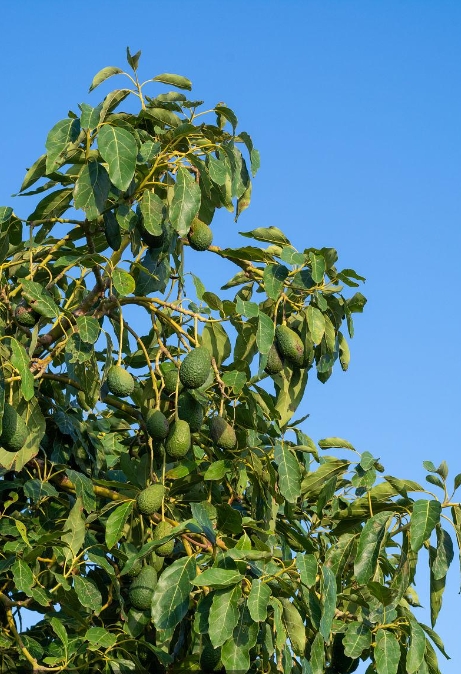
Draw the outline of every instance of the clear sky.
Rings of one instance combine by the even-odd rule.
[[[389,474],[425,482],[422,460],[448,461],[452,477],[461,471],[460,389],[461,362],[458,342],[460,333],[461,173],[461,3],[456,0],[272,0],[171,2],[135,1],[67,2],[20,0],[0,3],[1,162],[0,205],[11,205],[25,217],[33,205],[9,196],[19,189],[25,169],[43,152],[47,130],[81,102],[97,104],[116,82],[115,78],[92,94],[87,93],[93,74],[106,65],[125,66],[125,47],[143,51],[140,70],[146,79],[163,71],[187,75],[194,83],[194,95],[212,105],[223,100],[238,113],[240,130],[248,130],[261,153],[262,167],[254,183],[252,205],[235,227],[230,214],[220,213],[215,226],[215,244],[237,245],[238,231],[273,225],[283,228],[297,248],[331,246],[338,249],[340,266],[354,268],[368,279],[363,291],[369,300],[363,315],[357,318],[349,373],[336,372],[326,386],[311,380],[301,410],[311,414],[303,429],[315,439],[335,434],[380,458]],[[459,574],[454,561],[438,626],[452,660],[440,662],[443,674],[458,674],[461,661]],[[234,273],[221,263],[200,274],[211,289]],[[426,606],[429,601],[425,590],[420,592]]]

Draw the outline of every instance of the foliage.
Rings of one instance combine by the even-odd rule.
[[[360,454],[345,439],[325,438],[316,445],[294,418],[310,375],[326,383],[335,365],[347,371],[354,316],[367,302],[355,289],[364,279],[353,270],[337,268],[337,252],[331,248],[297,250],[279,228],[263,227],[242,233],[250,242],[237,248],[210,247],[192,255],[216,256],[237,268],[220,296],[206,289],[199,277],[186,270],[192,222],[211,225],[216,209],[225,208],[239,217],[251,200],[251,180],[259,166],[259,156],[248,133],[238,132],[236,114],[222,102],[207,112],[183,93],[192,87],[185,77],[165,73],[140,84],[137,73],[139,54],[127,54],[132,75],[111,66],[95,75],[90,91],[114,74],[128,76],[129,86],[110,92],[98,106],[82,105],[49,131],[45,153],[28,170],[19,195],[41,195],[33,213],[21,220],[10,207],[1,207],[1,406],[11,404],[27,425],[27,439],[17,448],[0,447],[0,527],[1,671],[189,672],[216,666],[228,672],[337,673],[354,670],[360,660],[371,662],[368,672],[438,674],[434,646],[445,655],[440,637],[432,630],[441,606],[447,571],[454,555],[452,539],[442,523],[450,522],[459,543],[461,510],[448,493],[446,465],[427,464],[429,482],[442,491],[440,499],[413,481],[384,475],[380,462],[367,451]],[[432,627],[420,623],[412,608],[419,605],[413,582],[421,553],[429,557]],[[199,345],[208,353],[205,382],[181,394],[180,362]],[[130,604],[130,585],[142,566],[155,568],[151,610],[140,611]],[[108,391],[107,374],[115,364],[134,375],[134,391],[122,400]],[[141,510],[136,497],[151,484],[164,485],[163,500]],[[192,441],[176,453],[171,434],[191,418]],[[163,417],[160,438],[153,439],[145,426],[153,410],[160,410],[170,425],[170,436]],[[36,626],[21,631],[18,618],[25,607],[43,614]],[[161,83],[174,88],[149,98],[144,90]],[[338,450],[343,459],[322,451]]]

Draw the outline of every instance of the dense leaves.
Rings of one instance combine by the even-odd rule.
[[[20,193],[38,183],[34,211],[20,220],[9,206],[0,208],[1,292],[0,399],[2,425],[0,439],[0,644],[4,671],[121,671],[182,672],[222,666],[228,672],[287,672],[316,674],[354,671],[360,658],[381,674],[439,672],[433,645],[445,656],[443,644],[432,628],[418,622],[411,608],[419,602],[413,586],[419,555],[429,549],[432,627],[441,608],[446,576],[454,555],[453,533],[441,527],[443,509],[450,507],[456,543],[461,539],[461,509],[449,495],[447,466],[426,462],[429,482],[441,490],[439,499],[416,483],[386,475],[370,451],[357,452],[349,441],[334,436],[315,443],[295,419],[310,375],[326,383],[334,369],[348,369],[354,313],[362,313],[366,299],[354,290],[364,279],[353,270],[337,268],[337,252],[330,248],[297,250],[278,227],[260,227],[242,233],[245,243],[235,249],[212,246],[198,254],[219,257],[231,277],[219,295],[188,270],[190,229],[193,221],[212,227],[215,209],[229,209],[237,219],[251,201],[251,180],[259,166],[259,154],[231,108],[221,102],[208,113],[199,112],[202,102],[185,98],[192,83],[183,76],[163,73],[140,85],[136,74],[127,86],[57,123],[47,136],[44,154],[28,169]],[[150,587],[135,587],[150,608],[141,611],[130,603],[130,584],[143,567],[153,567]],[[201,345],[209,356],[189,378],[177,375],[186,355]],[[150,485],[162,485],[154,507],[139,508],[138,494]],[[34,627],[22,631],[18,616],[25,606],[43,616]],[[165,433],[147,432],[146,422],[152,410],[161,410]],[[127,75],[120,68],[106,67],[94,77],[90,91],[109,78]],[[27,429],[25,444],[15,445],[14,419]],[[139,112],[122,111],[121,104],[135,94]],[[135,75],[141,53],[126,56]],[[122,370],[130,385],[128,393],[116,380]],[[321,454],[333,449],[349,453],[348,458]]]

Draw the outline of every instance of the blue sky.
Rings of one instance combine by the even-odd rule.
[[[369,300],[363,316],[358,316],[349,373],[336,372],[325,387],[311,380],[301,410],[310,414],[304,430],[315,439],[331,435],[347,438],[359,449],[380,457],[387,473],[424,482],[423,460],[448,461],[452,477],[461,471],[459,414],[461,363],[457,342],[461,326],[459,270],[461,198],[461,3],[447,0],[335,0],[223,2],[88,2],[73,3],[20,1],[1,4],[2,39],[0,43],[2,158],[0,173],[0,205],[13,205],[21,216],[30,213],[32,204],[9,196],[18,190],[26,168],[43,152],[47,130],[81,102],[98,103],[115,79],[88,95],[88,86],[95,72],[107,65],[124,66],[126,46],[142,51],[141,72],[146,78],[166,71],[187,75],[194,83],[194,95],[212,105],[223,100],[238,113],[240,129],[249,131],[261,153],[262,167],[254,183],[252,205],[235,227],[230,214],[220,213],[214,226],[217,245],[237,245],[238,231],[273,225],[283,229],[297,248],[331,246],[338,249],[340,266],[353,268],[368,278],[363,291]],[[454,562],[438,627],[453,660],[441,663],[443,674],[458,672],[461,653],[457,621],[461,607],[458,577]],[[233,275],[233,269],[212,263],[202,277],[211,289]]]

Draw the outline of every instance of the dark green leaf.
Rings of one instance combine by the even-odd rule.
[[[46,142],[47,155],[46,160],[46,174],[51,173],[56,167],[60,166],[63,160],[63,156],[68,145],[76,141],[80,132],[80,120],[67,118],[60,121],[52,128],[48,134]]]
[[[192,82],[188,79],[186,77],[175,74],[168,73],[164,73],[154,77],[153,81],[159,82],[170,85],[174,86],[181,89],[190,90],[192,89]]]
[[[238,605],[239,600],[242,594],[242,590],[240,584],[230,589],[220,590],[213,592],[213,600],[209,616],[209,635],[211,642],[215,648],[223,645],[232,636],[234,628],[237,624],[239,616]]]
[[[100,129],[98,135],[98,148],[101,155],[108,165],[110,181],[120,190],[127,190],[134,175],[137,155],[137,145],[136,140],[132,134],[126,129],[107,125],[103,125]]]
[[[424,658],[426,638],[424,631],[419,624],[414,620],[410,620],[410,644],[407,651],[406,662],[406,670],[408,674],[413,674],[417,672]]]
[[[271,593],[270,587],[265,583],[258,579],[253,579],[250,592],[248,596],[248,607],[252,620],[256,622],[265,622],[267,615],[267,608]]]
[[[228,569],[214,568],[208,568],[192,580],[193,585],[214,587],[212,588],[221,589],[232,586],[242,581],[242,575],[237,571]]]
[[[168,629],[176,626],[183,618],[186,614],[189,606],[189,596],[191,589],[191,583],[196,574],[196,562],[195,558],[186,556],[176,560],[162,572],[153,596],[152,603],[152,620],[157,629]]]
[[[11,362],[13,366],[17,369],[21,378],[21,383],[20,383],[22,395],[27,402],[32,399],[34,395],[34,381],[32,373],[30,369],[30,359],[24,347],[12,337],[10,341],[12,351]]]
[[[272,319],[264,313],[261,312],[259,315],[256,339],[257,346],[260,353],[264,355],[268,353],[271,346],[274,340],[275,328]]]
[[[116,67],[105,67],[99,71],[94,77],[90,86],[89,90],[90,92],[96,88],[100,84],[112,76],[118,74],[122,74],[123,72],[122,70]]]
[[[106,545],[109,550],[119,541],[122,534],[124,526],[133,508],[133,501],[126,501],[115,508],[108,518],[106,524],[105,537]]]
[[[105,207],[110,188],[110,178],[104,166],[92,160],[91,162],[83,167],[75,185],[74,192],[74,198],[75,208],[84,210],[88,220],[94,220],[101,214]]]
[[[199,185],[189,171],[185,168],[181,166],[177,172],[172,202],[170,208],[170,219],[173,226],[180,236],[185,236],[188,232],[194,218],[197,214],[200,207],[201,197],[201,191]]]
[[[330,567],[323,565],[321,572],[321,595],[322,615],[320,623],[320,631],[326,642],[329,640],[331,628],[336,609],[336,578]]]
[[[100,592],[92,580],[76,575],[74,577],[74,586],[78,599],[83,606],[91,609],[97,614],[99,613],[102,607],[102,598]]]
[[[284,282],[288,275],[288,270],[285,266],[272,264],[274,265],[267,265],[264,270],[263,277],[264,284],[267,295],[272,299],[277,300],[284,287]]]
[[[423,544],[429,537],[432,531],[440,519],[441,511],[441,506],[440,502],[433,500],[419,500],[414,502],[410,525],[411,544],[411,548],[415,553],[421,548]]]
[[[301,478],[298,460],[289,447],[283,444],[276,444],[274,450],[274,459],[277,464],[279,479],[278,483],[280,492],[284,498],[291,503],[295,503],[301,492],[301,486],[300,482]]]
[[[361,654],[371,646],[372,640],[372,634],[369,628],[363,623],[355,621],[348,624],[345,635],[343,639],[343,644],[345,648],[345,652],[346,656],[355,659],[361,656]]]
[[[378,561],[380,547],[387,530],[392,515],[387,512],[383,512],[375,515],[368,520],[362,530],[359,540],[355,563],[355,573],[357,577],[357,582],[362,583],[366,583],[371,579],[375,572]]]
[[[379,629],[376,635],[375,660],[378,674],[397,674],[398,666],[400,658],[400,650],[399,643],[394,633],[383,629]]]
[[[163,231],[164,210],[165,208],[164,203],[156,193],[150,190],[144,190],[142,196],[142,200],[140,204],[140,208],[143,218],[143,225],[149,233],[155,236],[161,236]]]

